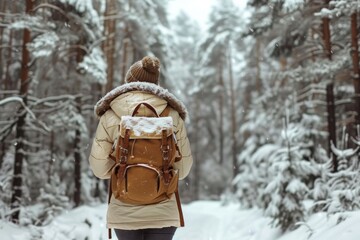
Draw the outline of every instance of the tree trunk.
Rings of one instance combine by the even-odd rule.
[[[327,110],[328,116],[327,114],[328,122],[328,130],[329,134],[328,143],[329,151],[329,155],[332,159],[333,167],[333,172],[337,172],[338,163],[337,160],[337,156],[332,152],[331,147],[331,141],[335,146],[337,145],[336,138],[336,129],[335,108],[334,99],[333,88],[333,84],[328,84],[326,87],[327,108]]]
[[[312,62],[315,62],[316,60],[316,55],[315,50],[316,49],[312,48],[311,53],[311,58]],[[311,41],[315,41],[315,37],[316,33],[314,29],[312,28],[310,29],[311,33]]]
[[[194,170],[193,168],[194,174],[193,189],[194,199],[192,200],[198,200],[200,197],[200,181],[201,175],[200,177],[201,172],[200,165],[201,167],[201,162],[200,151],[199,153],[200,148],[199,143],[201,140],[199,136],[199,131],[195,131],[194,134],[194,159],[195,157],[194,166]],[[195,101],[194,122],[196,129],[201,129],[200,122],[200,118],[198,109],[200,109],[200,102],[198,98],[196,96]]]
[[[128,50],[128,44],[129,40],[128,40],[126,35],[125,35],[123,47],[122,61],[121,65],[122,63],[122,73],[121,71],[122,77],[121,82],[124,83],[127,70],[128,54],[127,56]],[[127,33],[127,26],[125,30]]]
[[[80,127],[79,123],[76,127],[75,131],[74,148],[74,158],[75,162],[74,171],[74,186],[74,197],[73,199],[75,204],[75,208],[79,206],[81,202],[81,136]],[[76,100],[76,105],[78,113],[79,114],[81,114],[81,97],[77,97]]]
[[[354,108],[356,112],[356,125],[360,125],[360,77],[359,56],[358,38],[357,17],[357,12],[354,12],[351,16],[351,29],[352,45],[352,49],[351,54],[352,52],[353,72],[353,82],[355,95]],[[355,131],[356,133],[356,129],[355,127]]]
[[[23,152],[25,133],[24,128],[25,124],[26,112],[23,107],[20,107],[19,112],[19,116],[16,127],[16,143],[15,152],[14,169],[12,185],[12,189],[11,208],[13,212],[11,218],[12,222],[17,223],[19,222],[19,215],[20,211],[19,207],[21,203],[22,191],[22,168],[24,155]],[[20,95],[22,96],[24,104],[27,105],[27,98],[29,83],[29,65],[30,55],[26,47],[26,46],[31,40],[31,35],[30,30],[26,28],[23,33],[22,55],[21,68],[21,78]],[[30,14],[30,12],[33,7],[33,0],[26,0],[26,14]]]
[[[261,49],[261,44],[259,39],[257,39],[256,42],[256,50],[255,48],[256,56],[256,83],[255,81],[256,86],[256,90],[259,95],[261,94],[261,85],[262,87],[261,78],[261,68],[260,64],[261,60],[261,54],[260,47]]]
[[[4,73],[5,71],[5,63],[3,66],[4,61],[3,60],[3,47],[2,47],[4,43],[3,42],[3,35],[4,27],[0,27],[0,64],[0,76],[2,81],[4,81],[4,89],[6,89],[6,87],[5,82],[6,84],[5,77]],[[1,1],[0,4],[0,13],[4,13],[6,10],[6,1]],[[0,88],[1,90],[1,85]]]
[[[75,163],[74,164],[74,193],[73,198],[75,206],[76,207],[80,205],[81,201],[81,159],[81,138],[80,123],[77,123],[75,127],[76,127],[75,131],[74,148],[74,159]],[[84,50],[80,48],[77,49],[76,60],[77,64],[83,61],[83,58],[85,54]],[[80,95],[79,97],[76,97],[75,102],[77,110],[77,114],[81,115],[82,100]],[[81,92],[81,82],[82,81],[78,80],[76,88],[78,92]],[[80,40],[78,44],[80,46],[84,45],[85,39],[80,39]]]
[[[224,131],[223,127],[224,123],[224,101],[225,87],[223,77],[223,72],[221,62],[219,65],[219,84],[220,88],[219,97],[219,163],[222,164],[223,164],[224,160]]]
[[[2,27],[0,27],[0,72],[0,80],[4,82],[3,90],[7,90],[8,86],[7,88],[6,70],[7,66],[5,59],[5,57],[3,61],[3,49],[5,48],[1,47],[1,46],[6,44],[3,41],[3,34],[4,28]],[[1,170],[4,160],[6,148],[6,145],[5,138],[3,139],[5,140],[0,142],[1,146],[0,159],[0,168]],[[6,5],[7,1],[1,1],[0,4],[0,12],[2,13],[6,12]],[[5,98],[6,95],[5,94],[2,96],[0,96],[0,100],[2,98]],[[1,88],[3,86],[0,86],[0,90]]]
[[[48,168],[48,178],[47,182],[50,183],[51,181],[52,172],[53,166],[54,160],[55,162],[54,155],[54,130],[52,130],[50,134],[50,156]]]
[[[328,127],[329,137],[328,141],[329,155],[333,157],[333,165],[334,169],[333,169],[336,173],[338,162],[337,164],[337,159],[336,155],[332,153],[331,147],[330,143],[332,142],[336,147],[336,126],[335,109],[333,91],[333,84],[328,84],[327,87],[327,103],[328,123]],[[332,60],[331,39],[330,26],[330,19],[326,17],[322,19],[323,37],[325,56],[330,60]],[[328,6],[330,0],[325,0],[326,7],[327,6]]]
[[[6,67],[4,75],[5,75],[5,79],[4,84],[5,90],[14,89],[16,88],[16,86],[12,86],[12,80],[10,76],[10,66],[12,63],[13,42],[14,38],[14,31],[11,29],[9,29],[9,39],[7,51],[8,51],[7,54]],[[11,10],[12,13],[16,13],[16,4],[13,4]],[[14,80],[16,83],[15,79]]]
[[[330,60],[332,60],[331,40],[330,27],[330,19],[326,17],[325,16],[322,20],[323,28],[323,34],[324,48],[326,57]],[[330,0],[325,0],[326,7],[327,6],[328,6]]]
[[[105,41],[103,46],[103,50],[105,54],[107,62],[107,82],[106,86],[105,91],[108,92],[113,88],[114,76],[114,61],[115,43],[116,21],[115,19],[106,19],[104,22],[105,28],[104,26],[105,31],[106,41]],[[105,17],[107,17],[116,14],[116,7],[115,0],[107,0],[106,2],[106,6]]]
[[[238,132],[237,125],[237,115],[236,106],[235,89],[233,76],[232,63],[231,52],[231,48],[229,48],[228,61],[229,67],[229,71],[230,91],[231,111],[231,128],[232,134],[231,132],[232,140],[232,153],[233,175],[233,179],[237,176],[239,172],[237,158],[237,140],[236,133]]]
[[[5,156],[6,150],[6,144],[4,140],[0,145],[1,145],[0,158],[0,171],[2,168]]]

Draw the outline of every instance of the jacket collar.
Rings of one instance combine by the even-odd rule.
[[[187,115],[187,111],[185,105],[177,98],[166,89],[161,87],[158,85],[152,83],[142,82],[130,82],[132,83],[127,83],[115,88],[109,92],[97,102],[94,108],[95,116],[100,117],[110,108],[110,104],[115,98],[124,93],[132,91],[142,91],[146,92],[151,93],[167,101],[170,106],[177,111],[182,119],[185,120]]]

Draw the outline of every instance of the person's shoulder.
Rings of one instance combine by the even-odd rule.
[[[116,125],[118,125],[119,121],[119,118],[111,108],[110,108],[101,116],[100,121],[102,121],[106,126],[110,127]]]
[[[170,107],[169,117],[170,115],[173,119],[173,124],[176,128],[179,124],[179,123],[183,121],[181,117],[180,116],[179,112],[174,109],[175,108]]]

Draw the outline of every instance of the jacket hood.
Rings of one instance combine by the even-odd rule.
[[[109,92],[102,98],[97,102],[94,108],[95,115],[100,118],[107,110],[111,108],[118,114],[124,114],[124,113],[118,113],[119,109],[113,106],[123,104],[124,99],[119,96],[132,91],[138,91],[154,95],[165,101],[155,101],[149,98],[150,102],[155,108],[163,110],[166,106],[166,102],[174,109],[177,111],[184,121],[187,115],[187,111],[185,105],[178,99],[166,89],[159,86],[155,84],[144,82],[130,82],[132,83],[127,83],[115,88]],[[128,95],[126,101],[129,104],[129,97],[131,100],[131,95]],[[134,105],[139,103],[134,101]],[[130,113],[125,114],[127,115]],[[148,99],[145,100],[148,101]]]

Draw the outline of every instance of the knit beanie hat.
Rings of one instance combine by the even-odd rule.
[[[149,56],[145,56],[142,60],[135,62],[130,68],[127,73],[125,77],[125,81],[126,83],[133,82],[148,82],[156,84],[158,84],[160,72],[160,62],[158,58]]]

